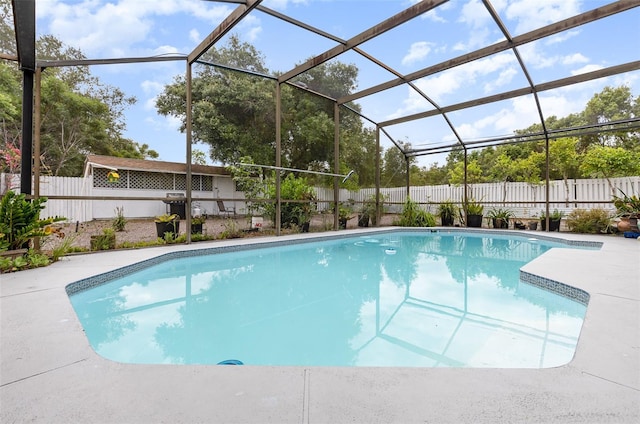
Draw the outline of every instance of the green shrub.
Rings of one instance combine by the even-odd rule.
[[[125,230],[125,228],[127,221],[125,217],[124,216],[123,207],[116,207],[115,212],[116,210],[116,216],[112,222],[112,226],[115,231],[120,232]]]
[[[115,249],[116,245],[115,231],[111,228],[104,228],[101,235],[92,236],[90,242],[91,250],[96,251]]]
[[[43,267],[49,265],[51,262],[50,258],[47,255],[39,253],[33,250],[29,250],[26,259],[28,263],[29,268]]]
[[[15,250],[23,248],[27,248],[32,238],[47,236],[53,231],[51,223],[62,221],[66,218],[58,217],[40,219],[40,212],[48,198],[44,197],[28,201],[25,194],[17,194],[12,191],[7,191],[3,196],[0,202],[0,250]]]
[[[7,257],[0,257],[0,272],[2,272],[2,273],[11,271],[13,267],[13,261],[11,258]]]
[[[224,224],[224,230],[220,234],[220,239],[240,238],[242,234],[236,222],[231,219],[227,219]]]
[[[571,212],[566,219],[567,226],[571,232],[595,234],[608,232],[611,220],[611,216],[609,212],[603,209],[590,209],[592,210],[577,209]]]
[[[407,197],[400,218],[394,224],[399,226],[410,227],[432,227],[436,225],[435,217],[431,214],[421,209],[417,203],[412,201],[409,197]]]
[[[283,202],[281,205],[281,226],[286,228],[293,224],[300,225],[311,220],[311,218],[316,209],[315,204],[316,198],[314,189],[304,177],[296,177],[293,173],[289,173],[281,182],[280,188],[281,198],[287,200],[297,200],[302,202]],[[276,206],[275,202],[264,203],[263,208],[268,218],[275,223],[276,213]],[[267,187],[267,197],[271,199],[276,199],[275,181],[269,179]]]

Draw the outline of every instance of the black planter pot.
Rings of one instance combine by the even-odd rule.
[[[369,215],[367,214],[362,214],[358,216],[358,226],[361,227],[368,227],[369,225]]]
[[[454,220],[453,216],[445,215],[446,216],[441,215],[441,225],[444,226],[453,226],[454,222]]]
[[[559,231],[561,220],[550,220],[549,223],[549,231],[554,232],[554,231],[559,232]],[[546,220],[541,220],[540,222],[542,231],[546,231]]]
[[[179,227],[180,221],[175,221],[173,222],[156,222],[157,237],[164,238],[164,233],[170,232],[174,234],[174,238],[178,236],[179,231]]]
[[[310,222],[304,222],[301,227],[301,231],[304,233],[308,233],[310,228]]]
[[[467,215],[467,227],[470,227],[481,228],[482,226],[483,215]]]
[[[509,223],[508,221],[501,218],[492,218],[492,222],[493,228],[500,229],[508,229]]]
[[[203,224],[191,224],[191,234],[202,234],[203,226]]]
[[[348,218],[339,218],[339,228],[342,229],[346,229],[347,225]]]

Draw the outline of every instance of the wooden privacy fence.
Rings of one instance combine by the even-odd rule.
[[[640,195],[640,176],[608,179],[580,179],[565,181],[554,181],[550,183],[549,198],[551,210],[557,209],[567,213],[575,209],[585,209],[600,208],[611,210],[615,209],[611,202],[613,194],[620,194],[620,190],[629,195]],[[510,183],[486,183],[469,185],[469,197],[485,205],[485,210],[495,207],[509,208],[520,218],[539,216],[545,207],[546,185],[512,182]],[[113,201],[61,199],[49,199],[41,216],[63,216],[74,222],[78,221],[83,222],[113,216]],[[411,187],[409,191],[411,199],[430,212],[435,213],[439,203],[450,200],[461,205],[464,197],[464,186],[450,185]],[[64,197],[89,196],[93,194],[91,180],[77,177],[53,177],[45,176],[40,178],[40,196],[59,196]],[[406,200],[407,191],[405,187],[381,188],[381,194],[384,198],[385,212],[392,213],[400,213]],[[150,217],[162,212],[164,206],[157,200],[159,193],[150,190],[147,197],[151,200],[140,200],[145,195],[138,191],[137,207],[134,217]],[[340,189],[339,194],[339,201],[352,203],[356,211],[363,202],[375,197],[375,188],[368,188],[355,191]],[[334,197],[333,188],[316,188],[319,212],[331,210]],[[1,188],[10,187],[15,190],[19,190],[19,175],[1,174]],[[114,189],[113,195],[126,199],[128,192]],[[103,202],[105,207],[97,207],[94,202]],[[127,211],[134,209],[125,207],[124,213],[128,218]],[[194,197],[198,197],[199,193],[194,193]],[[243,193],[237,193],[241,198]]]

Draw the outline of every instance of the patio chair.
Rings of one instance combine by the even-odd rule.
[[[220,214],[228,215],[233,214],[234,218],[236,215],[236,210],[235,206],[231,207],[225,206],[224,202],[221,200],[217,200],[217,204],[219,211]]]

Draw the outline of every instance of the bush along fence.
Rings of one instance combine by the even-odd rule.
[[[165,196],[157,190],[111,189],[111,196],[120,196],[122,200],[100,200],[101,193],[94,193],[91,182],[79,177],[40,177],[41,195],[49,197],[41,217],[65,216],[71,221],[87,221],[115,216],[115,209],[124,205],[124,212],[127,217],[152,217],[164,212],[164,206],[157,196]],[[629,195],[640,195],[640,176],[606,179],[583,179],[551,181],[549,189],[550,209],[560,211],[566,215],[577,209],[602,209],[614,212],[613,196],[622,192]],[[540,217],[545,209],[546,188],[545,184],[531,184],[519,182],[470,184],[468,194],[470,199],[484,205],[486,210],[496,207],[507,208],[518,218]],[[459,185],[411,186],[408,197],[421,208],[435,214],[440,203],[451,201],[461,207],[464,197],[464,187]],[[406,187],[380,188],[385,213],[400,213],[407,199]],[[354,191],[340,189],[338,201],[344,204],[352,204],[354,211],[359,210],[375,196],[375,187]],[[330,188],[316,188],[317,210],[321,212],[332,211],[335,192]],[[0,174],[2,188],[10,187],[19,192],[19,175]],[[233,202],[236,210],[241,213],[245,209],[243,192],[236,192],[232,195],[237,197]],[[89,200],[55,199],[56,196],[93,196],[98,198]],[[204,196],[206,192],[194,192],[193,197]],[[103,215],[97,215],[95,211],[100,211]]]

